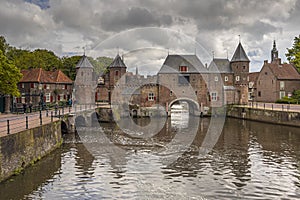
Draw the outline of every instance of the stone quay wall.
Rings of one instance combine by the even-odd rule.
[[[231,106],[227,107],[227,116],[237,118],[250,120],[263,122],[275,124],[291,126],[300,127],[300,113],[298,112],[283,111],[273,110],[268,110],[252,108],[234,106]]]
[[[52,151],[57,148],[62,144],[61,125],[61,121],[57,121],[34,128],[22,131],[18,133],[4,136],[0,138],[0,182],[6,179],[15,174],[19,173],[26,167],[33,164],[44,156],[48,154]]]

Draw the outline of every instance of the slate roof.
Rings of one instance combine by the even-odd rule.
[[[20,82],[26,82],[45,83],[72,83],[72,80],[68,77],[61,71],[60,70],[52,71],[46,71],[41,68],[35,68],[37,69],[21,70],[21,72],[23,75],[22,80],[21,78]]]
[[[230,65],[230,61],[228,59],[218,58],[214,58],[210,64],[209,67],[209,71],[211,71],[211,72],[215,70],[216,69],[217,69],[219,73],[233,73],[233,72]]]
[[[118,54],[110,65],[109,68],[116,67],[125,67],[126,69],[126,66],[122,59],[119,55],[120,54]]]
[[[296,68],[291,64],[280,64],[272,62],[273,63],[267,63],[266,65],[270,68],[273,73],[277,78],[277,79],[284,80],[300,80],[300,75]]]
[[[76,66],[76,69],[81,68],[94,68],[93,66],[88,59],[88,57],[84,55],[83,55],[81,59],[79,61]]]
[[[179,73],[179,67],[182,66],[186,66],[189,68],[188,69],[187,73],[191,73],[208,72],[207,68],[205,67],[196,55],[168,55],[166,59],[158,73]]]
[[[231,62],[238,61],[248,61],[250,62],[249,58],[247,56],[247,54],[246,54],[244,49],[241,43],[239,43],[231,60]]]

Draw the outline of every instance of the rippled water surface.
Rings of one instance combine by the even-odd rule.
[[[212,150],[205,154],[201,153],[204,141],[210,122],[209,118],[200,119],[182,118],[175,118],[167,120],[161,131],[156,134],[146,138],[135,137],[122,131],[116,124],[101,124],[100,128],[84,134],[72,135],[65,136],[65,142],[62,147],[27,169],[20,175],[0,184],[0,199],[155,199],[300,199],[300,129],[255,122],[227,119],[221,134]],[[138,119],[136,123],[146,127],[150,119]],[[199,125],[194,135],[190,127],[195,124]]]

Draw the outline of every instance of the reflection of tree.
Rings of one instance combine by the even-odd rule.
[[[23,173],[16,176],[11,177],[10,180],[2,183],[0,183],[0,199],[23,199],[25,195],[27,195],[31,193],[48,182],[50,180],[52,180],[55,175],[60,170],[61,166],[61,148],[53,152],[49,155],[43,158],[32,166],[26,168]]]

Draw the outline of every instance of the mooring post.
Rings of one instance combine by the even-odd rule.
[[[28,129],[28,116],[26,116],[26,129]]]
[[[7,134],[10,134],[10,127],[9,120],[7,120]]]
[[[40,125],[42,125],[42,111],[40,109],[39,113],[40,111],[39,119],[40,117]]]

